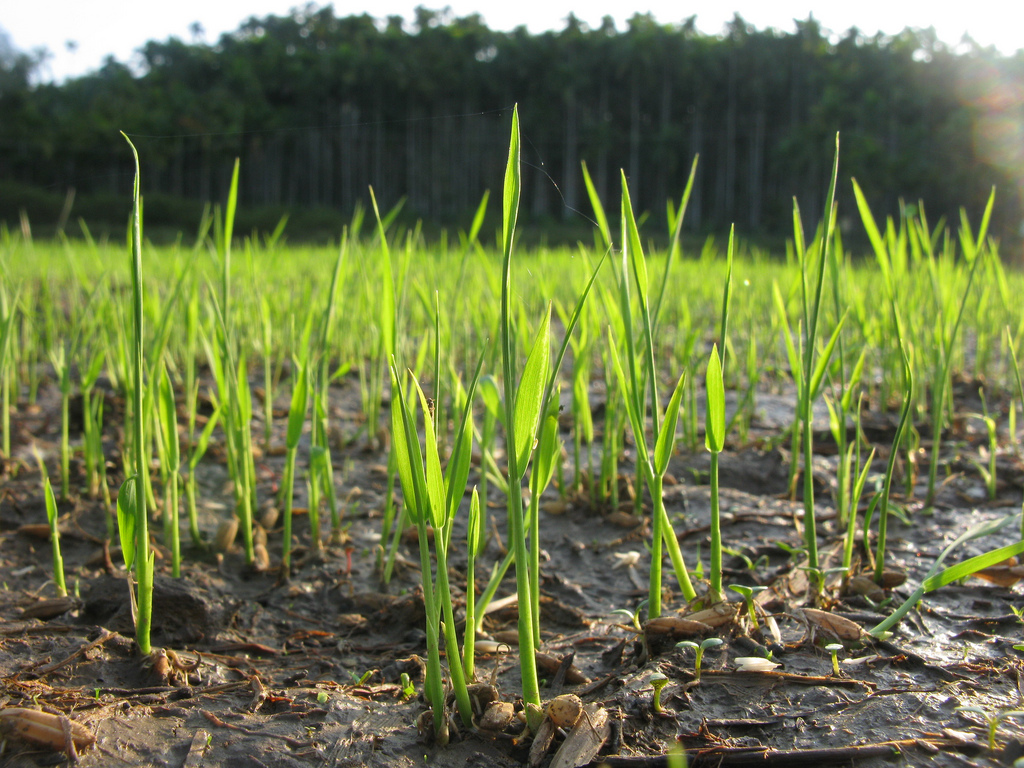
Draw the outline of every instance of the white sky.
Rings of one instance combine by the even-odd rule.
[[[478,11],[492,29],[506,30],[525,23],[532,32],[562,28],[569,12],[595,27],[604,15],[612,15],[621,30],[632,13],[651,11],[660,23],[678,22],[696,13],[698,29],[706,33],[718,33],[736,10],[759,30],[769,26],[786,31],[793,30],[793,19],[806,19],[811,12],[825,28],[841,34],[853,25],[869,36],[878,31],[891,35],[907,27],[935,27],[941,41],[956,45],[966,31],[981,45],[994,45],[1006,54],[1024,47],[1024,25],[1013,21],[1007,0],[975,0],[969,4],[934,0],[862,0],[855,2],[792,0],[691,0],[683,3],[671,0],[592,0],[574,5],[561,0],[437,0],[340,0],[333,5],[338,16],[367,12],[378,18],[396,14],[410,19],[417,4],[436,9],[449,4],[458,16]],[[23,51],[45,46],[52,54],[42,79],[62,79],[98,68],[107,54],[129,64],[134,51],[148,40],[164,40],[173,35],[191,42],[190,24],[198,21],[205,30],[205,42],[215,42],[223,32],[233,31],[248,16],[284,15],[301,2],[283,0],[56,0],[36,3],[25,0],[0,0],[0,29],[6,31],[15,47]],[[76,51],[69,50],[68,41],[76,43]]]

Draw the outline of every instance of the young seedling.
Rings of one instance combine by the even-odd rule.
[[[175,398],[170,379],[165,365],[161,364],[159,368],[159,387],[157,404],[158,426],[157,435],[159,439],[161,462],[161,473],[165,487],[165,493],[163,514],[164,518],[165,543],[172,551],[172,574],[175,578],[180,577],[180,560],[179,494],[178,490],[180,462],[180,449]]]
[[[1024,717],[1024,710],[1015,710],[989,711],[977,706],[966,706],[964,707],[959,707],[955,710],[962,713],[970,713],[980,715],[985,723],[987,730],[988,747],[990,751],[995,751],[997,744],[996,736],[999,725],[1005,720],[1011,718]]]
[[[753,629],[759,629],[759,624],[756,612],[756,607],[754,601],[754,596],[768,588],[764,586],[757,586],[751,587],[743,585],[730,585],[729,588],[743,596],[746,606],[749,618]]]
[[[44,488],[46,508],[52,547],[52,558],[54,574],[54,580],[59,596],[63,597],[67,595],[64,572],[63,562],[60,545],[60,535],[58,527],[58,515],[56,503],[50,482],[49,477],[44,474]],[[43,463],[40,461],[41,469]]]
[[[69,498],[69,462],[70,458],[69,435],[69,405],[71,390],[71,362],[67,358],[66,346],[62,345],[50,350],[51,362],[58,380],[62,403],[61,410],[62,415],[61,422],[61,501],[66,502]]]
[[[452,457],[447,478],[442,474],[435,430],[427,399],[414,376],[412,398],[406,397],[401,375],[393,364],[391,370],[393,399],[391,411],[393,443],[406,506],[417,527],[420,552],[422,584],[426,616],[427,662],[424,691],[432,710],[435,737],[443,746],[449,736],[440,658],[440,631],[442,623],[452,683],[464,725],[471,726],[472,711],[458,650],[448,577],[447,550],[452,522],[468,476],[469,448],[461,439],[461,434],[466,434],[464,421],[457,445],[461,450],[460,458]],[[421,450],[417,429],[417,400],[422,408],[425,441]],[[434,546],[437,562],[436,580],[431,573],[430,541]],[[455,492],[461,478],[463,486]]]
[[[142,205],[140,197],[140,171],[138,155],[133,144],[126,137],[135,159],[134,198],[131,241],[132,251],[131,263],[133,292],[132,312],[134,329],[132,349],[132,413],[132,446],[134,454],[134,474],[126,478],[119,491],[117,503],[119,533],[126,566],[130,572],[134,564],[137,581],[137,609],[134,613],[137,643],[141,654],[147,657],[151,651],[150,637],[155,555],[149,544],[147,504],[142,481],[148,474],[148,463],[145,448],[143,398],[143,296],[142,273]]]
[[[967,531],[957,538],[942,551],[930,569],[924,581],[888,618],[868,632],[872,636],[882,638],[919,602],[924,595],[950,583],[967,577],[981,570],[1016,556],[1024,552],[1024,540],[976,556],[940,571],[944,561],[953,551],[967,541],[994,533],[1010,522],[1015,520],[1018,515],[1009,515],[1002,518],[983,523]]]
[[[402,377],[393,361],[391,366],[392,400],[391,414],[393,441],[392,446],[406,503],[411,518],[416,522],[419,542],[428,649],[428,660],[425,690],[432,709],[435,735],[440,744],[446,740],[448,731],[444,692],[441,677],[439,629],[443,630],[452,687],[463,724],[469,728],[472,724],[472,708],[462,661],[465,653],[460,654],[448,575],[448,555],[453,523],[468,482],[474,432],[472,406],[483,363],[482,354],[478,360],[471,382],[463,398],[462,410],[447,467],[442,471],[437,438],[437,417],[415,376],[409,373],[414,391],[407,399]],[[421,451],[417,426],[417,399],[423,415],[424,443]],[[435,295],[435,349],[440,347],[439,307]],[[430,543],[436,558],[436,577],[431,576]],[[440,377],[438,357],[435,357],[435,380]],[[466,631],[471,634],[474,630],[470,621]]]
[[[838,653],[844,649],[843,645],[839,643],[833,643],[825,646],[825,650],[830,652],[833,670],[833,674],[837,677],[841,676],[838,658]]]
[[[710,474],[710,538],[710,569],[709,576],[710,586],[709,599],[711,603],[721,602],[725,598],[722,589],[722,549],[720,519],[719,484],[719,454],[724,450],[725,436],[725,400],[723,371],[716,344],[712,350],[706,373],[706,393],[705,446],[711,455]]]
[[[415,687],[411,680],[410,676],[404,672],[400,676],[400,680],[401,692],[403,700],[411,699],[415,694]]]
[[[670,681],[668,677],[661,673],[655,673],[648,679],[654,689],[653,702],[653,708],[656,713],[664,715],[665,711],[661,703],[661,698],[662,690],[667,686]]]
[[[676,428],[684,390],[685,372],[680,374],[668,406],[663,415],[657,391],[657,375],[654,350],[654,321],[648,299],[649,288],[646,262],[624,172],[621,176],[621,196],[623,241],[621,267],[617,274],[618,302],[605,301],[610,311],[619,308],[616,317],[625,345],[625,368],[615,338],[614,321],[608,324],[608,348],[619,389],[625,396],[626,409],[637,452],[636,461],[637,471],[644,479],[652,500],[652,534],[649,585],[649,618],[658,618],[661,614],[662,560],[663,543],[667,548],[683,597],[689,602],[697,598],[675,534],[664,505],[663,480],[676,444]],[[602,206],[586,174],[589,194],[606,243],[611,242]],[[640,340],[635,339],[631,293],[635,290],[642,320]],[[646,430],[648,412],[653,422],[653,448],[649,445]]]
[[[816,580],[816,592],[820,595],[824,588],[824,577],[819,568],[813,477],[813,404],[843,324],[843,317],[836,325],[824,349],[819,353],[818,340],[825,269],[834,232],[836,219],[834,205],[839,156],[839,138],[837,133],[835,156],[825,206],[825,221],[817,245],[816,264],[812,258],[812,249],[805,248],[798,207],[794,204],[794,235],[801,271],[803,336],[801,350],[803,355],[801,373],[799,378],[798,417],[802,430],[804,497],[804,534],[807,550],[809,571]]]
[[[304,360],[296,359],[294,363],[295,375],[293,383],[288,418],[288,426],[286,436],[286,458],[282,490],[284,502],[283,541],[281,572],[282,578],[287,579],[290,573],[293,512],[293,496],[297,450],[308,409],[309,390],[308,367]]]
[[[474,487],[471,498],[467,530],[466,616],[463,655],[463,663],[466,680],[475,679],[475,649],[476,619],[474,611],[476,602],[475,575],[475,563],[483,551],[486,540],[485,521],[481,505],[478,489]]]
[[[611,612],[613,616],[622,616],[630,621],[633,626],[638,632],[642,631],[640,616],[645,607],[648,605],[648,601],[644,599],[637,607],[635,611],[630,611],[626,609],[617,609]]]
[[[708,649],[720,646],[725,642],[719,638],[705,638],[699,645],[691,641],[682,641],[676,644],[676,648],[692,648],[695,652],[695,664],[694,669],[695,677],[695,681],[700,681],[702,662],[704,654]]]
[[[914,385],[912,354],[904,340],[900,318],[895,299],[890,303],[902,360],[903,368],[905,392],[900,418],[893,441],[885,475],[883,488],[878,506],[879,519],[874,578],[877,584],[882,584],[886,551],[888,514],[890,493],[897,454],[910,419],[913,401]]]

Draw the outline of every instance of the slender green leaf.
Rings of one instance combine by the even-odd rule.
[[[412,380],[417,392],[424,415],[424,454],[426,463],[425,470],[426,487],[431,523],[435,530],[440,531],[446,523],[445,485],[439,456],[433,416],[427,399],[417,379],[413,375]]]
[[[888,617],[875,627],[869,630],[869,634],[879,637],[896,625],[918,602],[925,594],[924,583],[938,574],[943,562],[950,554],[967,541],[994,534],[1020,515],[1008,515],[1001,518],[987,521],[964,532],[944,549],[933,564],[924,582]],[[1023,541],[1010,546],[1024,545]]]
[[[658,434],[654,454],[655,470],[656,474],[663,476],[667,470],[675,445],[676,427],[684,390],[685,370],[679,377],[666,411],[665,419]]]
[[[159,383],[159,405],[158,410],[162,426],[165,445],[169,467],[172,471],[176,470],[180,463],[180,447],[178,438],[176,405],[173,389],[165,366],[161,366],[161,373]]]
[[[705,426],[705,442],[707,450],[717,454],[724,450],[725,436],[725,400],[724,383],[721,364],[716,343],[712,350],[706,373],[706,390],[707,404]]]
[[[649,463],[643,421],[640,413],[639,406],[635,399],[629,396],[631,387],[626,377],[615,341],[609,327],[608,332],[608,348],[610,352],[616,377],[620,390],[626,393],[625,401],[627,413],[633,433],[639,462]]]
[[[223,409],[223,403],[217,403],[215,409],[208,419],[196,443],[189,461],[190,472],[194,470],[198,463],[206,452],[213,432],[218,422]]]
[[[288,425],[286,439],[286,447],[294,450],[298,445],[305,422],[308,405],[309,384],[307,367],[296,361],[295,366],[297,370],[297,375],[293,384],[288,420]]]
[[[481,397],[487,410],[497,419],[499,423],[504,423],[504,411],[501,400],[501,395],[496,381],[492,375],[489,374],[481,377],[478,387]]]
[[[867,347],[863,347],[859,356],[849,377],[848,385],[840,400],[841,409],[845,412],[849,412],[852,402],[852,396],[858,385],[863,374],[863,368],[867,351]]]
[[[997,564],[1024,552],[1024,540],[1014,543],[986,553],[970,558],[926,579],[922,584],[922,589],[927,593],[958,580],[965,578],[979,571]]]
[[[137,476],[133,475],[125,480],[121,486],[117,498],[117,509],[118,527],[123,559],[128,570],[132,569],[135,560],[136,540]]]
[[[891,292],[893,288],[892,267],[890,263],[888,252],[866,199],[856,179],[851,179],[857,206],[866,232],[872,245],[877,261],[881,270],[887,287]]]
[[[791,372],[798,389],[801,390],[802,372],[800,360],[789,321],[787,308],[777,283],[773,280],[773,299],[780,322],[783,328],[786,353]]]
[[[410,414],[410,406],[406,403],[397,372],[391,368],[392,387],[391,417],[392,425],[392,449],[402,488],[405,501],[405,509],[412,522],[419,524],[423,514],[418,502],[418,490],[416,486],[416,476],[413,469],[413,461],[419,461],[418,436],[415,431],[415,410]],[[415,446],[415,459],[410,449],[410,446]]]
[[[387,242],[384,224],[381,219],[375,195],[371,186],[370,192],[373,209],[377,220],[381,251],[382,281],[379,295],[380,301],[380,321],[385,353],[388,358],[395,354],[396,340],[396,305],[393,273],[390,252]]]
[[[597,225],[603,239],[605,248],[610,250],[612,243],[610,229],[603,205],[592,181],[585,162],[582,165],[582,171],[586,188],[588,193],[589,199],[593,208]]]
[[[517,221],[520,197],[520,139],[518,110],[516,105],[513,110],[509,151],[504,182],[503,199],[503,251],[507,260],[511,253],[515,227]]]
[[[467,532],[468,557],[472,562],[482,553],[486,542],[486,531],[478,489],[474,487],[471,498]]]
[[[51,484],[48,476],[44,476],[44,494],[50,533],[55,586],[60,596],[66,596],[67,592],[64,573],[64,569],[60,546],[60,534],[58,524],[58,511]]]
[[[487,205],[489,200],[490,190],[486,188],[474,216],[468,236],[468,244],[471,245],[477,241],[486,213]]]
[[[646,307],[647,301],[648,281],[646,263],[636,221],[633,212],[625,172],[620,170],[621,175],[622,197],[622,208],[626,239],[624,257],[628,256],[639,298],[642,307]]]
[[[222,255],[230,252],[231,242],[233,235],[233,230],[237,206],[240,163],[240,158],[236,158],[234,164],[227,203],[225,211],[223,235],[224,239],[222,246]]]
[[[815,365],[811,379],[811,385],[809,395],[812,401],[817,398],[822,381],[835,347],[840,335],[846,316],[845,311],[834,329],[825,348],[819,357]]]
[[[525,366],[515,398],[514,421],[516,465],[520,478],[524,475],[537,433],[550,354],[550,305],[546,311]]]
[[[537,475],[537,492],[542,491],[551,481],[556,465],[556,459],[559,452],[558,429],[557,418],[549,413],[544,419],[537,450],[535,471]]]
[[[462,414],[456,432],[453,448],[445,474],[446,498],[446,508],[449,521],[456,515],[460,501],[465,491],[471,466],[472,452],[472,441],[474,433],[473,416],[473,402],[484,360],[484,355],[480,354],[469,389],[462,397]]]

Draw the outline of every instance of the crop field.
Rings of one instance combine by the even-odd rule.
[[[988,210],[933,222],[918,205],[876,219],[836,158],[821,223],[795,215],[786,253],[767,254],[724,233],[693,249],[680,238],[689,192],[638,222],[623,175],[620,200],[598,200],[584,166],[594,238],[573,248],[519,249],[514,238],[520,199],[518,120],[513,115],[505,182],[464,229],[430,244],[374,198],[331,247],[289,246],[285,222],[272,233],[234,232],[235,194],[207,212],[196,235],[164,247],[147,242],[139,181],[126,243],[76,239],[36,242],[26,232],[0,231],[0,579],[0,766],[114,766],[462,766],[1013,765],[1024,756],[1024,544],[1020,353],[1024,283],[987,234]],[[487,209],[502,211],[499,232],[483,227]],[[855,254],[843,239],[870,244]]]

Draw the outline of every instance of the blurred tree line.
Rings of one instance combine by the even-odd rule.
[[[173,221],[193,202],[224,199],[234,158],[241,157],[241,205],[259,209],[317,209],[348,216],[371,184],[384,207],[406,197],[406,211],[431,221],[465,224],[485,188],[500,189],[511,105],[519,103],[523,131],[524,213],[535,221],[581,220],[575,209],[589,212],[579,164],[585,161],[605,201],[617,199],[619,167],[626,170],[636,206],[660,214],[668,198],[679,198],[695,153],[702,157],[687,224],[696,231],[719,231],[733,221],[746,234],[772,236],[791,231],[792,199],[798,198],[806,223],[820,216],[837,131],[841,132],[842,213],[855,218],[847,180],[855,176],[878,214],[897,214],[899,201],[923,202],[932,223],[964,206],[976,219],[993,184],[998,187],[994,230],[1005,238],[1019,235],[1024,153],[1024,52],[1010,57],[966,43],[952,50],[929,30],[866,38],[854,28],[834,42],[813,19],[797,23],[795,32],[758,31],[736,16],[720,36],[698,33],[693,19],[667,26],[638,13],[619,31],[610,18],[594,29],[570,16],[561,32],[492,31],[477,14],[461,18],[420,7],[410,24],[398,17],[336,16],[332,8],[309,5],[286,16],[254,17],[213,43],[175,39],[145,44],[136,67],[108,59],[99,71],[59,84],[32,84],[38,56],[6,52],[0,62],[0,215],[9,222],[35,198],[64,200],[68,188],[77,191],[76,213],[126,215],[132,180],[129,150],[117,132],[128,132],[141,152],[147,212],[188,228],[193,220]]]

